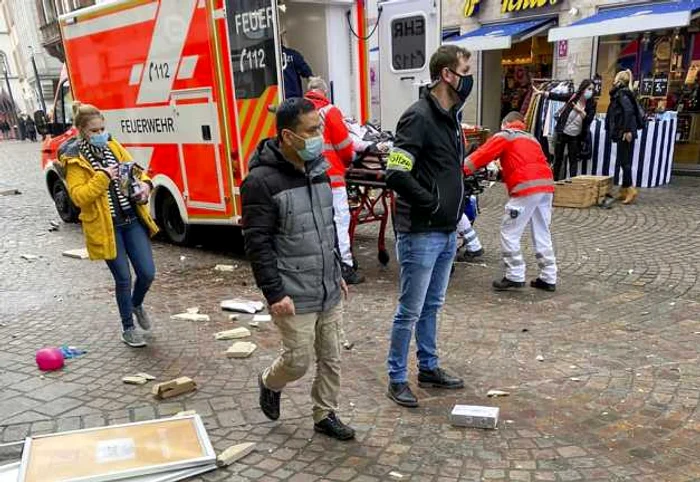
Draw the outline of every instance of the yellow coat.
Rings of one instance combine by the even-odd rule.
[[[105,172],[94,169],[88,160],[83,157],[79,150],[77,139],[72,139],[62,145],[58,156],[65,170],[65,177],[69,195],[74,204],[81,210],[79,217],[81,222],[89,257],[93,260],[114,260],[117,255],[114,227],[109,207],[108,192],[110,179]],[[147,205],[135,205],[136,212],[152,236],[158,232],[158,228],[150,214]],[[115,139],[108,141],[108,146],[119,162],[128,162],[132,160],[130,154]],[[151,180],[144,172],[141,176],[141,180],[145,182]]]

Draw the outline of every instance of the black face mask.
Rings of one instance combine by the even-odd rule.
[[[456,88],[450,84],[449,85],[455,92],[463,104],[468,98],[472,91],[474,82],[472,74],[462,75],[450,69],[450,73],[451,72],[456,75],[460,78],[457,88]]]

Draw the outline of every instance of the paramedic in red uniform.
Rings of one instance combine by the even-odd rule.
[[[510,198],[506,206],[501,228],[501,244],[505,275],[503,279],[493,283],[494,289],[501,291],[525,287],[526,266],[521,250],[520,240],[528,224],[531,223],[533,243],[540,272],[539,277],[530,283],[532,287],[548,291],[556,291],[557,269],[550,231],[554,187],[552,171],[537,139],[527,132],[523,116],[518,112],[511,112],[504,118],[501,131],[489,139],[486,143],[465,159],[464,172],[466,176],[500,158],[502,176],[508,190]]]
[[[305,98],[311,101],[319,112],[323,126],[324,147],[323,154],[329,165],[327,172],[330,178],[333,195],[334,217],[341,257],[342,275],[347,284],[358,284],[364,282],[364,277],[358,274],[354,266],[349,234],[350,216],[345,179],[345,173],[355,157],[353,142],[346,125],[340,109],[333,105],[328,98],[328,88],[326,82],[317,76],[310,80]]]

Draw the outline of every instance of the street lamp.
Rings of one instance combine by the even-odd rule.
[[[30,56],[37,85],[40,104],[43,112],[46,113],[46,107],[40,78],[38,72],[35,60],[34,54],[34,50],[32,46],[29,46]]]

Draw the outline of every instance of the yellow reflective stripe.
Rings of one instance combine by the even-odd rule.
[[[408,172],[412,171],[414,163],[414,159],[412,155],[408,152],[400,149],[394,148],[391,152],[387,161],[387,170],[395,170]]]

